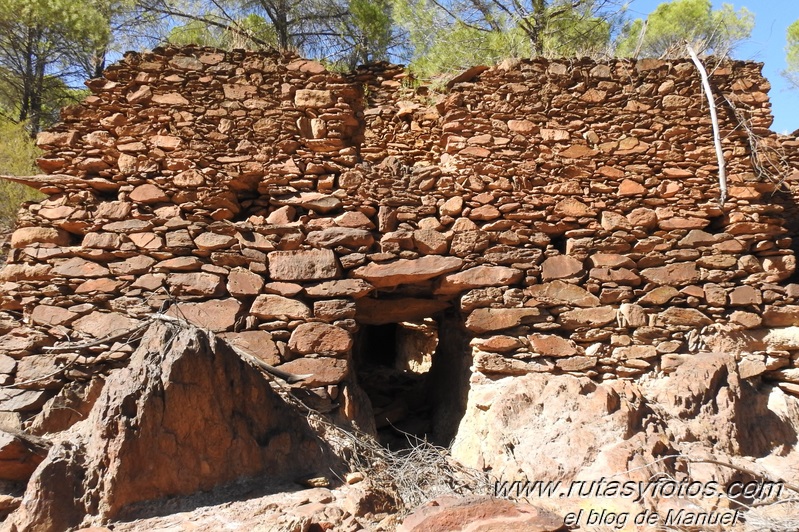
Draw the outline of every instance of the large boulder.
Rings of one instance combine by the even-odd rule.
[[[244,362],[223,342],[193,327],[157,322],[149,328],[127,366],[110,375],[87,420],[74,425],[69,436],[56,443],[47,458],[34,473],[20,508],[8,518],[13,530],[55,532],[78,526],[83,520],[118,518],[133,503],[204,491],[244,477],[266,475],[277,479],[324,472],[335,466],[332,455],[308,426],[306,418],[287,405],[272,389],[267,379],[256,369]]]

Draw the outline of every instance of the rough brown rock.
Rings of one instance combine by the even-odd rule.
[[[82,448],[67,442],[56,445],[29,485],[30,494],[49,494],[48,498],[28,497],[10,519],[18,529],[52,531],[75,527],[85,514],[113,518],[131,503],[206,490],[245,475],[267,471],[276,476],[305,473],[326,462],[304,419],[286,406],[259,372],[242,361],[229,349],[195,329],[172,330],[172,325],[155,324],[148,330],[129,367],[111,376],[91,413],[86,431],[81,434]],[[89,499],[76,500],[74,494],[83,492],[82,480],[96,473]]]
[[[358,268],[351,273],[354,277],[366,280],[372,285],[379,288],[419,282],[434,278],[440,275],[460,269],[463,263],[461,259],[454,257],[441,257],[432,255],[414,259],[401,259],[392,263],[378,264],[374,263]]]
[[[340,270],[333,251],[328,249],[320,249],[318,250],[275,251],[268,254],[269,266],[269,274],[272,279],[284,281],[304,281],[333,279],[339,276]]]
[[[478,334],[511,328],[524,323],[534,323],[542,320],[542,312],[537,308],[510,308],[504,309],[483,308],[474,310],[470,313],[466,321],[466,328]]]
[[[546,259],[541,266],[542,270],[542,280],[546,282],[555,280],[580,277],[585,273],[582,261],[566,255],[556,255]]]
[[[264,294],[258,296],[254,302],[250,310],[250,314],[265,320],[278,319],[289,320],[296,319],[309,318],[312,314],[311,309],[306,305],[300,301],[272,294]]]
[[[201,328],[216,332],[223,332],[232,329],[242,309],[242,304],[238,301],[231,298],[215,300],[196,303],[179,303],[174,307],[170,307],[167,314],[173,317],[177,317],[184,318],[191,323]]]
[[[562,517],[552,512],[528,504],[482,496],[461,497],[449,496],[435,499],[413,512],[403,520],[397,532],[424,532],[432,530],[445,531],[463,530],[463,525],[468,523],[469,527],[478,530],[524,530],[530,532],[559,532],[567,530]]]
[[[302,324],[293,331],[289,340],[289,348],[302,355],[311,354],[331,354],[336,355],[346,353],[352,346],[352,338],[348,331],[334,325],[312,322]]]
[[[448,275],[442,278],[437,287],[434,293],[441,294],[452,294],[462,292],[474,288],[490,286],[507,286],[515,284],[522,278],[523,274],[522,272],[514,268],[499,266],[478,266],[460,272]]]

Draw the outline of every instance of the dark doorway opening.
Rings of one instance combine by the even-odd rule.
[[[448,446],[454,437],[465,410],[471,361],[468,339],[459,316],[451,317],[445,315],[413,321],[368,325],[362,325],[356,338],[353,353],[358,384],[368,396],[373,413],[378,441],[393,450],[409,447],[417,437],[442,446]]]

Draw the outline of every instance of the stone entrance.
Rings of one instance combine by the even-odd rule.
[[[418,317],[402,321],[387,321],[378,315],[366,319],[369,323],[362,324],[355,335],[353,347],[353,365],[356,381],[368,397],[374,420],[376,433],[381,443],[392,449],[405,447],[418,438],[446,446],[451,442],[464,411],[468,380],[468,373],[454,371],[457,367],[467,371],[472,360],[467,341],[456,342],[455,330],[464,330],[458,313],[443,311],[432,316]],[[390,318],[393,313],[381,314]]]

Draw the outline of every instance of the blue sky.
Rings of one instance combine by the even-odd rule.
[[[799,0],[751,0],[722,2],[713,0],[713,8],[718,9],[725,3],[732,4],[736,11],[744,6],[755,15],[755,26],[750,40],[740,45],[732,54],[735,59],[750,60],[764,63],[763,74],[771,83],[772,87],[769,93],[774,119],[772,130],[781,133],[789,133],[799,129],[799,89],[789,89],[790,85],[780,74],[786,67],[785,60],[786,30],[788,26],[799,18]],[[630,0],[627,13],[630,18],[644,18],[656,8],[664,0]]]

